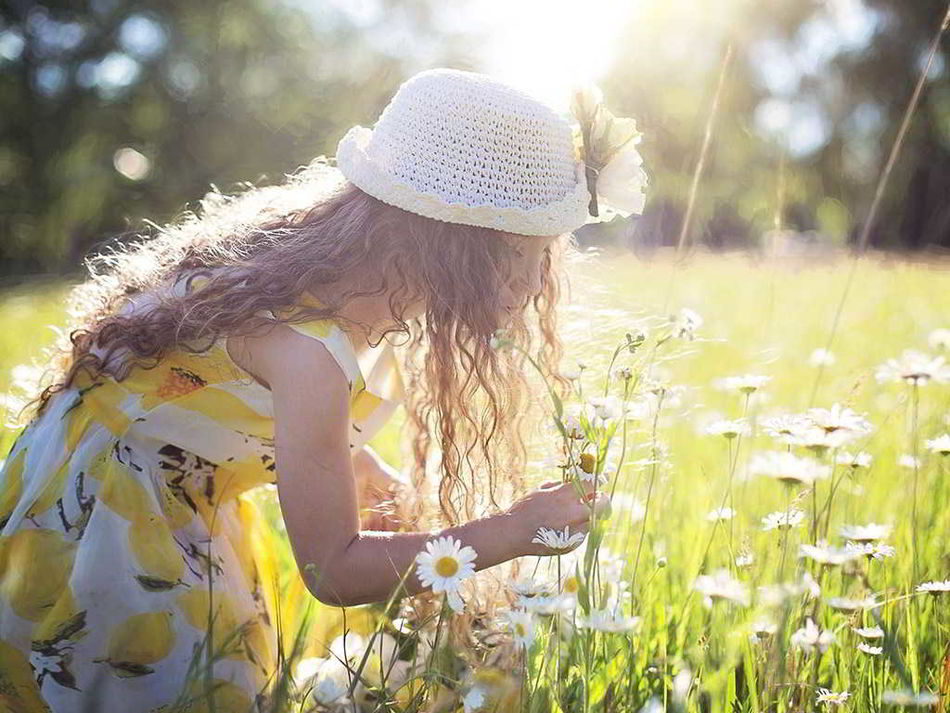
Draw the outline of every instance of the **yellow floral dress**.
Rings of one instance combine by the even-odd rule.
[[[275,481],[273,406],[270,393],[230,359],[223,338],[204,354],[174,351],[152,369],[134,369],[124,380],[82,378],[52,398],[45,411],[24,428],[0,470],[0,713],[56,712],[141,713],[170,710],[183,691],[190,666],[205,666],[210,649],[215,657],[211,679],[218,713],[247,712],[275,671],[278,609],[286,604],[277,596],[272,536],[248,491]],[[351,384],[351,449],[361,448],[374,434],[394,408],[401,386],[391,347],[377,353],[366,378],[351,343],[339,326],[329,320],[291,325],[297,331],[323,343]],[[207,711],[208,701],[198,701],[188,710]],[[192,697],[208,690],[203,679]]]

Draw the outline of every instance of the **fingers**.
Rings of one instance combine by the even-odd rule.
[[[597,516],[609,511],[610,504],[608,494],[601,490],[596,490],[593,483],[584,483],[579,497],[575,483],[566,483],[561,486],[560,494],[566,499],[564,516],[572,528],[589,525],[592,508]]]

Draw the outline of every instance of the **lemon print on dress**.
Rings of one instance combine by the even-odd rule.
[[[33,670],[25,654],[7,642],[0,640],[0,713],[50,713],[50,709],[41,696],[39,688],[33,676]]]
[[[22,491],[22,477],[27,449],[23,447],[15,458],[9,461],[0,471],[0,477],[2,481],[0,485],[0,525],[4,524],[10,516],[20,498]]]
[[[33,518],[44,513],[53,506],[62,498],[65,488],[68,473],[71,461],[67,460],[47,481],[34,503],[27,512],[27,517]]]
[[[159,479],[156,487],[160,508],[162,512],[167,519],[169,525],[172,530],[177,530],[189,524],[195,515],[194,511],[183,502],[177,498],[172,490],[164,480]]]
[[[85,611],[79,611],[71,589],[67,586],[54,605],[48,612],[45,617],[35,625],[32,634],[35,649],[36,644],[54,644],[65,639],[74,641],[85,636]]]
[[[172,623],[174,615],[171,611],[158,611],[132,615],[121,622],[111,632],[108,640],[106,656],[94,661],[108,663],[116,675],[123,678],[147,675],[155,670],[149,665],[161,661],[171,652],[176,638]]]
[[[40,621],[53,607],[66,587],[76,550],[76,543],[65,540],[62,534],[52,530],[31,528],[20,530],[9,536],[0,538],[0,598],[7,602],[18,616],[33,622]]]
[[[147,589],[152,590],[170,589],[178,584],[184,572],[184,559],[167,522],[164,518],[154,513],[149,513],[145,517],[130,523],[128,530],[129,549],[146,575],[145,579],[139,578],[140,584]]]
[[[211,645],[215,655],[221,655],[230,658],[241,658],[244,652],[243,639],[246,628],[239,625],[235,607],[230,596],[223,592],[214,591],[213,596],[213,612],[209,605],[209,591],[195,588],[179,595],[177,601],[187,621],[198,630],[207,633],[209,621],[213,619],[213,626],[211,632]]]
[[[131,522],[144,519],[149,513],[153,512],[152,501],[144,486],[127,467],[112,460],[101,475],[102,483],[97,495],[98,500],[106,505],[114,512],[125,519]]]

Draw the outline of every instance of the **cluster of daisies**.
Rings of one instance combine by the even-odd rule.
[[[847,450],[867,439],[874,429],[866,416],[838,403],[828,408],[810,408],[805,413],[773,416],[751,423],[746,418],[717,420],[702,426],[702,432],[728,440],[731,461],[734,447],[742,437],[751,436],[759,428],[785,449],[753,452],[746,463],[746,477],[762,476],[782,483],[799,494],[812,492],[817,482],[834,476],[839,466],[851,471],[871,467],[872,456],[863,450]],[[821,598],[821,585],[806,570],[800,582],[761,586],[754,592],[732,573],[754,564],[752,552],[740,551],[735,558],[736,570],[723,569],[697,577],[692,587],[710,608],[720,601],[748,608],[755,603],[768,609],[786,606],[788,600],[816,601],[811,611],[815,614],[820,600],[830,609],[850,615],[876,609],[888,603],[874,595]],[[893,525],[873,523],[841,526],[838,531],[845,545],[836,547],[823,540],[798,545],[798,558],[814,562],[822,573],[828,568],[841,567],[855,575],[858,562],[893,558],[897,550],[886,542]],[[917,389],[928,384],[950,382],[950,369],[945,358],[907,349],[899,358],[889,360],[874,372],[879,383],[901,382]],[[837,643],[841,633],[821,628],[807,615],[803,625],[791,634],[789,644],[807,654],[821,654]],[[772,380],[768,376],[750,374],[715,380],[714,387],[743,396],[747,408],[751,399]],[[761,516],[761,530],[787,533],[808,523],[806,512],[790,505],[785,509]],[[857,651],[872,657],[883,655],[886,632],[878,626],[852,626]],[[765,615],[751,624],[750,639],[759,642],[767,641],[779,629],[771,617]],[[924,449],[937,456],[950,456],[950,432],[923,440]],[[887,691],[884,702],[908,705],[927,705],[918,700],[931,694],[914,694],[902,691]],[[916,593],[938,596],[950,593],[950,579],[924,582],[916,586]],[[851,694],[819,688],[816,702],[839,706],[847,702]],[[722,506],[707,513],[706,520],[715,524],[732,520],[738,515],[733,508]],[[950,351],[950,330],[938,330],[931,334],[931,347]],[[811,360],[816,367],[835,363],[832,353],[817,349]],[[898,465],[919,469],[920,459],[903,455]],[[814,521],[812,535],[820,530]],[[862,581],[871,586],[866,573]]]
[[[875,429],[866,416],[837,402],[828,408],[810,408],[802,413],[715,420],[702,426],[702,432],[728,442],[731,469],[738,467],[738,449],[743,440],[763,433],[776,445],[749,453],[739,477],[768,479],[786,487],[787,508],[759,515],[756,528],[778,538],[783,560],[793,533],[810,525],[810,537],[790,550],[796,573],[790,580],[752,587],[745,572],[756,564],[755,554],[744,545],[730,552],[730,567],[699,574],[691,587],[707,608],[738,607],[749,610],[748,638],[756,647],[774,646],[783,612],[797,607],[788,641],[793,649],[814,660],[834,647],[850,646],[871,661],[883,656],[894,633],[886,631],[875,611],[895,600],[874,592],[871,573],[897,553],[889,542],[894,526],[875,522],[839,526],[836,542],[828,542],[831,498],[841,475],[871,468],[874,458],[864,450]],[[531,541],[553,557],[542,558],[533,575],[509,582],[507,596],[510,605],[489,628],[505,631],[516,647],[526,654],[541,641],[569,642],[575,632],[625,637],[636,633],[642,621],[632,613],[629,577],[624,576],[628,556],[599,543],[592,554],[584,551],[593,545],[585,533],[541,527]],[[586,399],[583,390],[584,363],[559,374],[573,384],[574,402],[564,407],[557,401],[555,424],[565,446],[557,463],[565,482],[600,486],[615,482],[623,464],[609,458],[611,440],[625,422],[654,423],[661,410],[680,406],[685,389],[666,382],[651,372],[611,366],[610,376],[623,386],[624,399],[603,391]],[[411,662],[401,648],[402,636],[379,632],[369,640],[349,634],[334,641],[329,657],[308,662],[315,701],[327,705],[350,701],[357,706],[378,673],[386,670],[386,686],[394,691],[421,674],[415,667],[427,663],[439,643],[438,628],[419,630]],[[422,585],[444,599],[441,617],[464,612],[463,584],[475,574],[476,551],[452,536],[430,539],[415,559],[415,573]],[[899,382],[916,389],[934,383],[950,383],[950,367],[943,356],[910,350],[876,368],[878,383]],[[491,678],[491,668],[472,672],[458,684],[464,713],[493,709],[503,699],[506,682]],[[746,373],[715,380],[713,387],[739,396],[745,415],[762,397],[773,377]],[[684,309],[670,318],[661,342],[671,338],[693,340],[703,320],[696,312]],[[832,596],[823,592],[825,574],[836,569],[862,584],[854,596]],[[627,510],[627,524],[643,521],[647,507],[630,494],[610,488],[613,511]],[[820,481],[832,482],[827,508],[809,513],[800,506],[803,494],[813,495]],[[927,705],[929,692],[884,691],[881,702],[897,705]],[[728,498],[705,516],[713,528],[740,516]],[[935,456],[950,456],[950,432],[922,439],[922,448]],[[950,594],[949,579],[920,582],[913,594],[939,597]],[[816,703],[840,707],[848,702],[851,692],[817,688]],[[648,458],[628,464],[640,468],[668,462],[664,445],[653,440]],[[950,352],[950,330],[936,330],[928,339],[932,350]],[[825,348],[813,351],[809,362],[819,368],[835,363],[835,356]],[[641,332],[627,334],[625,346],[632,355],[647,337]],[[905,454],[897,463],[916,470],[921,466],[919,458]],[[355,682],[346,672],[359,666],[368,673]],[[680,688],[691,685],[691,674],[681,672]],[[503,335],[492,338],[495,349],[508,344]],[[655,551],[657,568],[666,567],[666,557]],[[597,582],[599,593],[583,596]],[[401,618],[392,624],[409,627]]]

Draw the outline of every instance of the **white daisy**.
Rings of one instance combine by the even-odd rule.
[[[612,607],[601,609],[591,609],[590,614],[580,619],[578,625],[585,628],[608,633],[622,633],[633,630],[640,624],[640,617],[626,616]]]
[[[682,308],[676,316],[669,318],[672,324],[673,336],[678,338],[693,339],[696,331],[703,323],[703,318],[696,312],[687,308]]]
[[[550,582],[523,576],[522,578],[509,582],[510,589],[514,592],[517,597],[528,599],[538,596],[551,594],[556,590],[556,586]]]
[[[311,685],[310,696],[319,704],[323,706],[339,705],[345,702],[345,696],[349,688],[348,669],[342,662],[331,659],[324,659],[316,672],[310,680]]]
[[[566,473],[569,478],[578,480],[590,483],[596,480],[598,484],[605,484],[607,480],[606,476],[602,473],[598,474],[593,470],[587,470],[582,464],[578,463],[566,468]]]
[[[595,418],[602,422],[618,419],[624,412],[622,402],[615,396],[604,396],[588,399],[587,404],[592,410]]]
[[[578,533],[570,534],[570,526],[565,526],[563,532],[554,529],[543,527],[538,529],[536,537],[532,539],[532,544],[539,544],[556,553],[565,552],[572,550],[585,540],[585,533]]]
[[[911,469],[915,469],[921,467],[921,460],[909,454],[903,454],[897,458],[897,464],[901,467]]]
[[[534,616],[529,612],[522,610],[510,610],[505,615],[507,620],[509,631],[511,632],[516,643],[530,648],[534,641],[536,628],[536,622]]]
[[[810,653],[816,648],[822,653],[828,649],[835,641],[835,636],[833,632],[829,630],[822,631],[817,627],[812,619],[808,617],[805,627],[796,630],[791,636],[790,641],[792,645]]]
[[[930,332],[928,336],[928,346],[935,351],[950,351],[950,329],[943,328],[939,328]]]
[[[878,627],[870,627],[866,628],[854,628],[853,630],[856,635],[866,639],[878,639],[884,637],[884,632],[882,628]]]
[[[579,362],[575,362],[573,366],[568,366],[560,368],[560,374],[563,378],[574,381],[580,378],[584,369],[587,366]]]
[[[854,432],[844,430],[828,431],[816,426],[811,426],[795,436],[789,436],[785,441],[790,444],[804,447],[820,455],[831,449],[837,449],[852,442],[859,436]]]
[[[804,590],[808,595],[809,600],[817,599],[821,593],[821,589],[819,584],[812,576],[809,572],[805,572],[802,579],[802,586]]]
[[[950,435],[946,433],[934,439],[925,440],[925,447],[930,451],[945,456],[950,455]]]
[[[835,355],[830,351],[824,348],[815,348],[812,352],[808,360],[810,365],[814,367],[827,366],[833,365],[836,361]]]
[[[704,432],[708,435],[718,435],[730,440],[743,435],[747,435],[750,431],[749,425],[742,419],[737,420],[718,420],[706,426]]]
[[[447,604],[454,613],[463,613],[465,604],[464,601],[457,589],[450,589],[445,591]]]
[[[847,691],[839,692],[833,692],[828,689],[820,688],[816,700],[819,703],[823,703],[840,706],[842,705],[850,698],[851,694]]]
[[[829,477],[830,473],[830,468],[812,459],[800,457],[786,451],[767,451],[753,454],[748,467],[750,473],[757,475],[763,475],[788,484],[811,485],[817,480]]]
[[[799,414],[783,414],[764,418],[761,422],[762,428],[766,434],[783,442],[789,442],[790,439],[795,439],[811,426],[811,422],[806,418]]]
[[[930,581],[922,583],[916,587],[916,592],[927,592],[936,595],[950,592],[950,579],[940,581]]]
[[[865,542],[861,543],[849,541],[845,546],[846,550],[853,552],[857,555],[879,560],[894,557],[896,553],[895,547],[884,543]]]
[[[867,435],[874,429],[864,414],[859,414],[847,407],[842,406],[836,402],[830,409],[818,408],[811,408],[805,414],[814,424],[823,430],[829,432],[844,430],[861,435]]]
[[[870,468],[872,461],[872,457],[869,453],[862,451],[855,454],[847,451],[839,451],[835,454],[834,461],[836,465],[842,465],[853,468]]]
[[[540,595],[530,599],[521,600],[517,603],[526,611],[541,615],[549,616],[561,612],[569,612],[577,607],[577,599],[575,595],[564,593],[560,594]]]
[[[820,596],[821,591],[820,587],[810,574],[805,572],[801,583],[787,582],[769,585],[762,585],[758,587],[759,600],[766,606],[777,607],[783,606],[787,600],[807,594],[808,599],[814,599]]]
[[[714,386],[721,390],[738,392],[744,394],[750,394],[762,388],[772,380],[771,376],[748,374],[721,378],[714,382]]]
[[[697,591],[710,601],[722,600],[736,603],[748,607],[750,600],[749,592],[745,584],[732,578],[728,570],[720,569],[712,575],[699,575],[693,585],[693,589]]]
[[[841,565],[859,558],[860,554],[846,548],[836,548],[820,541],[817,545],[803,544],[799,545],[799,558],[808,558],[823,565],[836,566]]]
[[[423,585],[432,589],[435,593],[456,591],[462,581],[474,574],[474,564],[477,554],[471,546],[462,546],[460,541],[450,536],[445,536],[426,542],[426,551],[418,553],[416,558],[418,578]]]
[[[733,519],[736,514],[735,510],[729,507],[722,507],[710,511],[706,516],[706,520],[710,522],[725,521]]]
[[[317,674],[321,666],[328,659],[320,657],[308,657],[300,659],[294,667],[293,672],[295,680],[300,681],[306,680]]]
[[[582,425],[578,415],[574,414],[566,414],[563,420],[562,424],[569,438],[579,440],[585,437]]]
[[[829,607],[839,611],[856,611],[874,608],[881,604],[872,597],[861,599],[855,599],[844,597],[833,597],[826,600]]]
[[[887,538],[891,533],[893,528],[892,525],[870,523],[866,525],[842,525],[839,531],[843,538],[859,542],[871,542]]]
[[[755,563],[755,554],[751,551],[741,550],[735,558],[736,567],[740,569],[750,567]]]
[[[883,651],[883,648],[870,645],[864,642],[860,642],[857,646],[858,650],[870,655],[874,656],[881,655]]]
[[[767,531],[776,529],[783,530],[795,527],[800,526],[804,519],[805,513],[801,510],[793,508],[792,509],[772,512],[762,518],[762,530]]]
[[[759,619],[754,622],[751,627],[751,635],[755,638],[760,640],[765,639],[775,634],[778,629],[777,625],[769,619]]]
[[[931,381],[942,382],[950,380],[950,371],[943,356],[934,357],[915,350],[905,350],[899,359],[891,359],[876,369],[876,378],[880,383],[903,381],[909,384],[924,386]]]

